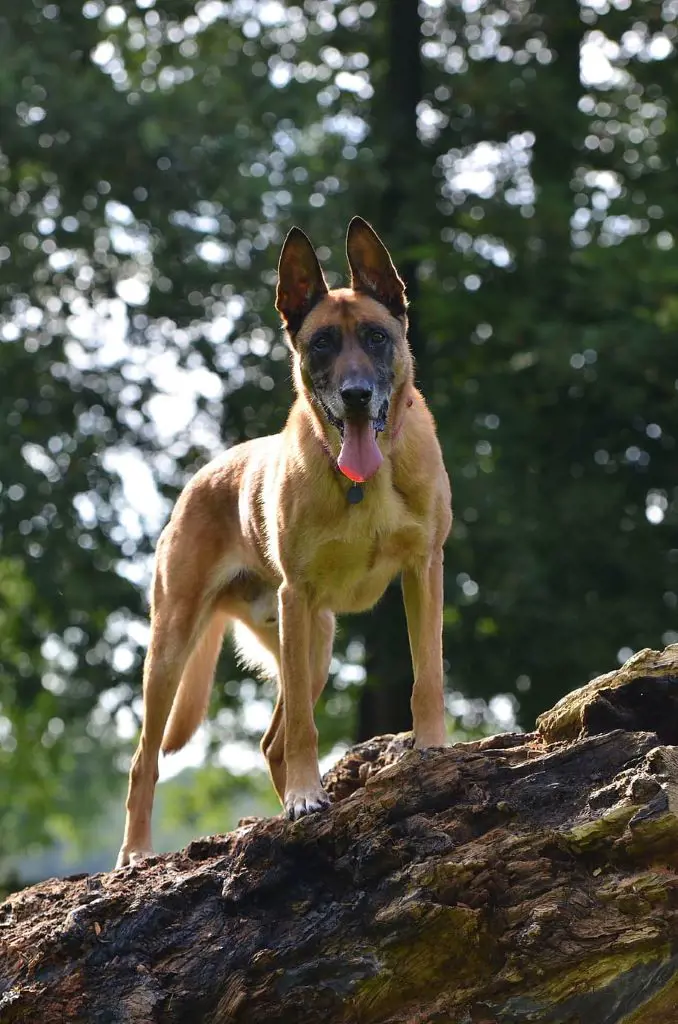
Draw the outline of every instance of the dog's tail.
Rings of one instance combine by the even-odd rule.
[[[252,670],[261,679],[275,679],[279,673],[278,659],[271,645],[273,637],[276,649],[278,640],[277,627],[273,630],[256,629],[236,620],[233,624],[233,637],[236,654],[240,663],[244,668]]]
[[[205,717],[207,712],[216,665],[219,655],[228,618],[223,612],[214,611],[202,635],[191,654],[185,667],[165,730],[162,743],[162,753],[171,753],[180,750],[191,738]]]

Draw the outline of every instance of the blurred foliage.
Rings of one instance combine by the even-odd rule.
[[[218,764],[207,764],[197,768],[185,768],[176,776],[161,783],[157,788],[154,811],[154,849],[159,853],[176,850],[203,836],[228,833],[244,818],[277,814],[279,804],[266,773],[260,770],[242,774],[226,771]],[[99,812],[87,829],[82,821],[75,828],[72,813],[59,819],[51,816],[51,842],[44,847],[37,843],[20,857],[8,858],[0,875],[0,901],[12,892],[50,877],[60,877],[82,872],[92,873],[110,870],[117,854],[125,818],[125,779],[119,773],[107,801],[104,813]]]
[[[0,14],[0,743],[3,854],[61,835],[65,822],[87,824],[118,785],[125,744],[136,728],[149,558],[157,531],[179,487],[219,446],[280,428],[290,401],[288,365],[272,306],[278,248],[291,223],[310,233],[334,282],[342,281],[344,227],[354,212],[372,219],[411,283],[418,375],[437,420],[453,485],[457,523],[447,556],[445,635],[451,709],[467,727],[479,727],[492,696],[505,693],[499,723],[515,706],[525,727],[560,695],[639,647],[675,640],[678,558],[675,452],[678,194],[675,189],[678,4],[673,0],[598,0],[558,5],[542,0],[393,0],[389,3],[142,0],[119,3],[28,0]],[[376,618],[344,622],[326,700],[319,711],[325,750],[355,734],[359,703],[376,690],[382,695],[376,726],[399,720],[389,686],[395,673],[409,681],[403,626],[389,596]],[[212,741],[258,738],[270,693],[240,675],[227,651],[215,693]],[[195,799],[217,800],[213,780]]]

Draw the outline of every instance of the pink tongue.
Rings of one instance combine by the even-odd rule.
[[[369,421],[358,424],[345,421],[343,443],[338,459],[338,467],[345,476],[356,482],[364,482],[375,474],[384,460],[376,442],[374,425]]]

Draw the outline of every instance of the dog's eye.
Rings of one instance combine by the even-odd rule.
[[[333,341],[331,335],[328,333],[323,333],[315,336],[311,341],[310,346],[313,352],[320,354],[328,353],[333,348]]]
[[[378,330],[374,330],[370,332],[370,341],[373,346],[379,347],[383,345],[387,342],[388,338],[385,332]]]

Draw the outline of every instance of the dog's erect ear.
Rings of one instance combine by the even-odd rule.
[[[407,306],[404,284],[397,272],[386,248],[370,225],[360,217],[354,217],[349,224],[346,243],[347,254],[352,276],[351,284],[354,291],[366,294],[380,302],[396,317],[404,316]]]
[[[293,227],[289,232],[283,245],[279,262],[276,306],[291,336],[297,333],[304,319],[310,311],[329,291],[314,249],[308,237],[298,227]]]

